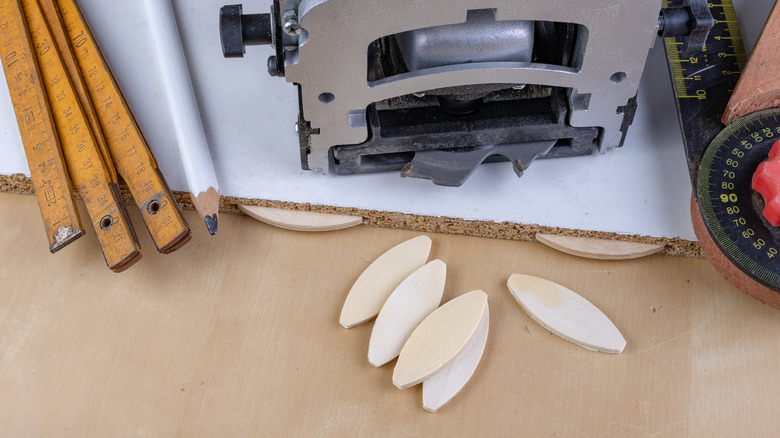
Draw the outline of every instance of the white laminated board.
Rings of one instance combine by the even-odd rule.
[[[244,58],[226,59],[221,54],[218,21],[219,10],[226,0],[174,0],[175,11],[222,194],[236,197],[476,220],[527,224],[614,233],[695,240],[689,217],[690,186],[670,81],[660,39],[651,50],[638,95],[639,108],[623,148],[583,157],[536,161],[519,180],[507,162],[481,166],[461,188],[438,187],[427,181],[399,177],[398,173],[346,176],[327,175],[301,170],[295,125],[298,107],[296,87],[279,78],[271,78],[266,71],[266,59],[274,53],[270,47],[249,47]],[[78,2],[148,140],[173,191],[187,191],[142,3],[113,0],[79,0]],[[0,86],[0,174],[29,174],[6,86],[3,82]],[[752,47],[772,5],[772,0],[734,0],[747,46]],[[264,13],[270,9],[270,0],[246,1],[243,13]]]

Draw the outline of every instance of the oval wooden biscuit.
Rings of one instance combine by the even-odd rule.
[[[482,358],[487,341],[489,326],[489,306],[485,306],[484,313],[474,336],[460,354],[448,365],[432,376],[423,381],[423,406],[426,411],[435,412],[448,403],[459,393],[471,378]]]
[[[396,387],[403,389],[416,385],[451,363],[470,341],[476,332],[487,305],[487,296],[482,290],[475,290],[460,296],[446,303],[427,317],[414,331],[400,353],[393,375],[393,382]]]
[[[623,351],[626,341],[620,332],[604,313],[587,300],[578,294],[556,283],[541,278],[514,273],[509,279],[507,285],[512,294],[524,310],[538,323],[555,334],[586,349],[607,353],[617,354]]]
[[[355,216],[321,213],[316,212],[292,210],[249,205],[239,205],[238,208],[247,215],[258,220],[277,227],[297,231],[315,232],[322,231],[330,231],[339,230],[359,225],[362,223],[362,217]]]
[[[398,356],[408,338],[417,326],[432,312],[439,306],[443,294],[446,277],[446,264],[438,259],[428,263],[414,272],[408,277],[395,289],[387,300],[379,313],[372,329],[368,351],[368,360],[375,367],[381,366]]]
[[[378,314],[388,297],[399,284],[413,272],[425,264],[429,255],[431,246],[431,239],[426,236],[419,236],[397,245],[383,254],[367,267],[354,284],[347,296],[340,315],[340,322],[343,327],[349,328],[370,320]]]
[[[661,252],[665,247],[664,245],[592,238],[556,235],[537,233],[535,237],[540,242],[559,251],[572,255],[586,258],[604,260],[628,260],[647,256]]]

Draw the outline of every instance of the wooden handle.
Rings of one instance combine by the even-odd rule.
[[[723,123],[727,125],[739,118],[758,111],[770,108],[780,107],[780,50],[780,8],[776,2],[747,64],[733,93],[722,118]]]

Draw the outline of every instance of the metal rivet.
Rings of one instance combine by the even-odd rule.
[[[147,211],[152,215],[156,214],[160,209],[161,205],[159,201],[155,200],[155,201],[150,202],[147,208]]]
[[[100,228],[103,230],[107,230],[111,227],[113,223],[113,217],[109,215],[105,215],[101,220],[99,224]]]

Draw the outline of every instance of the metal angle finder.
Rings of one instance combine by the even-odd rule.
[[[780,10],[776,3],[748,63],[746,58],[734,11],[729,2],[709,3],[715,21],[703,50],[696,52],[686,51],[679,41],[671,38],[664,40],[676,84],[675,92],[694,193],[691,211],[695,231],[704,251],[719,271],[738,288],[764,303],[780,308],[780,222],[772,213],[779,184],[773,167],[778,147],[774,147],[780,137],[780,112],[777,99],[772,98],[778,89],[773,68],[776,64],[776,41]]]

